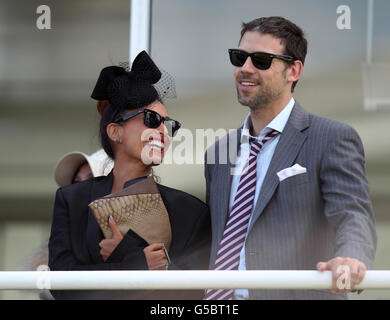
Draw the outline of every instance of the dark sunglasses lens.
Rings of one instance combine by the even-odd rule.
[[[235,66],[240,67],[244,65],[246,60],[248,56],[245,52],[240,51],[236,50],[233,50],[229,52],[229,54],[231,63]]]
[[[255,67],[261,70],[265,70],[269,68],[271,65],[272,61],[272,57],[271,57],[268,55],[260,53],[254,53],[256,54],[252,55],[252,62]]]
[[[151,128],[155,128],[159,127],[162,121],[162,120],[161,116],[157,113],[149,110],[146,110],[144,114],[144,123],[147,127]]]
[[[171,119],[167,120],[164,123],[168,131],[169,136],[174,137],[181,126],[181,125],[178,121]]]

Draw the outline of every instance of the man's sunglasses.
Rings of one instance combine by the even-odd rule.
[[[180,122],[177,121],[168,117],[163,117],[158,113],[152,110],[148,109],[143,109],[127,114],[121,115],[112,122],[116,123],[126,121],[142,113],[144,114],[144,123],[146,127],[153,128],[157,128],[161,125],[162,121],[168,130],[168,134],[172,137],[175,135],[181,126]]]
[[[269,69],[272,63],[272,59],[275,58],[283,60],[287,62],[291,62],[295,60],[292,56],[284,55],[272,54],[264,52],[257,52],[249,53],[243,50],[237,49],[229,49],[229,54],[230,60],[233,65],[237,67],[242,67],[245,63],[248,57],[251,57],[252,62],[254,66],[258,69],[263,70]]]

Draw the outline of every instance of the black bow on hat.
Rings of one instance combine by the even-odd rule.
[[[90,97],[96,100],[108,100],[110,104],[120,111],[139,108],[147,105],[154,101],[158,98],[158,94],[153,85],[158,82],[161,77],[161,72],[147,53],[143,51],[136,56],[132,65],[131,71],[127,71],[121,67],[115,66],[106,67],[102,69],[94,89]]]

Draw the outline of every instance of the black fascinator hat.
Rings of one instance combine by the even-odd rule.
[[[176,94],[174,78],[169,73],[164,70],[160,71],[148,54],[144,50],[134,59],[130,71],[127,62],[122,64],[122,66],[111,66],[102,69],[91,96],[93,99],[98,100],[97,105],[97,109],[101,116],[99,130],[100,139],[102,147],[110,158],[114,159],[114,152],[111,144],[112,142],[107,133],[107,126],[114,121],[121,114],[123,115],[124,111],[145,107],[157,99],[162,101],[166,98],[175,98]]]
[[[118,66],[111,66],[102,69],[94,89],[91,95],[92,98],[99,101],[106,100],[119,112],[126,110],[136,109],[147,105],[159,98],[159,94],[154,86],[161,78],[162,74],[149,55],[145,51],[141,51],[134,60],[130,71]]]

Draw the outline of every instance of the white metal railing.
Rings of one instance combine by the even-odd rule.
[[[130,0],[130,12],[131,16],[130,21],[130,26],[129,53],[129,64],[130,66],[137,54],[144,50],[150,54],[150,48],[151,16],[151,11],[152,7],[151,0]]]
[[[332,276],[330,271],[321,272],[317,271],[256,271],[252,270],[242,271],[200,271],[193,270],[189,271],[0,271],[0,290],[27,289],[49,289],[68,290],[75,289],[79,290],[98,289],[112,290],[117,289],[205,289],[209,288],[220,289],[236,289],[240,288],[255,289],[331,289],[332,283]],[[362,283],[354,289],[390,289],[390,271],[368,271]]]

